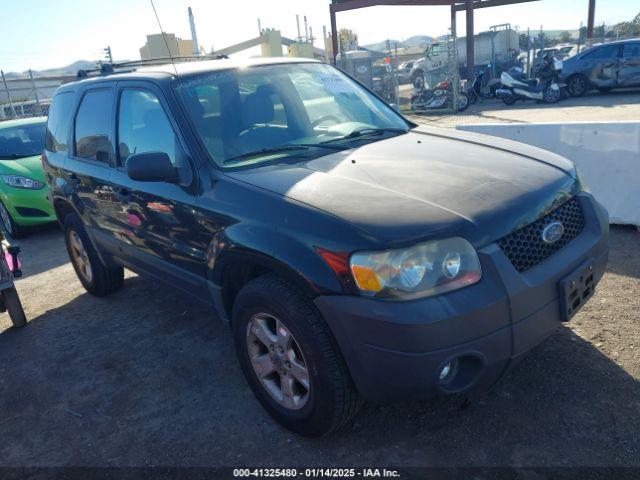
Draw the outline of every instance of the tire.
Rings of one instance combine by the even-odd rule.
[[[64,226],[65,240],[70,259],[78,278],[86,290],[93,295],[101,297],[115,292],[122,286],[124,279],[124,269],[119,266],[108,266],[103,263],[95,249],[78,215],[73,213],[66,216],[64,220]],[[79,251],[79,246],[78,241],[85,252]]]
[[[460,112],[466,111],[470,104],[470,102],[469,98],[466,93],[462,92],[458,92],[458,107],[457,111]]]
[[[547,88],[543,94],[543,98],[545,103],[550,104],[557,103],[561,98],[561,91],[559,90],[556,91],[550,88]]]
[[[477,103],[478,99],[478,97],[474,90],[472,89],[467,92],[467,96],[470,104],[474,104]]]
[[[575,75],[572,77],[570,77],[567,83],[567,87],[570,95],[574,97],[582,97],[588,92],[589,88],[589,82],[588,78],[583,75]]]
[[[0,220],[4,229],[9,236],[14,239],[23,238],[28,233],[27,228],[19,225],[14,221],[10,213],[5,206],[4,203],[0,202]]]
[[[503,97],[502,100],[504,104],[508,105],[512,105],[516,102],[516,98],[514,97]]]
[[[11,287],[2,291],[3,300],[7,311],[14,327],[19,328],[24,327],[27,322],[26,318],[19,296],[15,287]]]
[[[311,302],[300,289],[274,274],[267,274],[251,281],[241,289],[234,303],[232,326],[237,355],[244,374],[256,398],[273,418],[286,428],[306,437],[317,437],[332,433],[346,426],[357,412],[361,403],[343,358],[327,324]],[[291,350],[286,350],[282,356],[283,360],[277,360],[279,345],[283,344],[282,338],[275,333],[284,331],[291,333],[283,338],[290,338]],[[308,388],[303,387],[293,369],[286,370],[293,365],[305,365]],[[289,378],[296,390],[290,387],[288,396],[282,386]],[[268,339],[269,346],[258,338],[258,331],[263,332],[262,337]],[[265,330],[256,327],[264,324],[271,333],[264,337]],[[265,356],[270,359],[267,364],[256,361]],[[258,370],[269,372],[259,378]],[[279,400],[273,391],[282,396]]]

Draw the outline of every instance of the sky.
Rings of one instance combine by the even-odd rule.
[[[139,59],[139,49],[145,42],[145,35],[160,32],[149,0],[0,0],[1,23],[0,30],[0,69],[6,71],[23,71],[29,68],[37,70],[68,65],[77,60],[98,60],[105,46],[110,45],[115,60]],[[213,47],[218,49],[258,36],[258,17],[263,28],[275,28],[281,30],[283,36],[293,38],[297,35],[295,14],[306,15],[316,37],[320,37],[324,25],[329,30],[329,0],[154,0],[163,29],[182,38],[191,38],[186,7],[191,6],[194,12],[199,43],[208,51]],[[358,34],[361,44],[373,43],[389,38],[401,40],[419,34],[436,36],[446,33],[450,23],[448,7],[397,7],[380,6],[338,14],[338,28],[350,28]],[[531,29],[577,29],[582,21],[586,24],[588,0],[542,0],[523,4],[476,10],[475,32],[485,31],[492,25],[510,23],[521,30]],[[639,0],[597,0],[596,24],[611,24],[631,19],[640,12]],[[464,32],[464,12],[458,14],[458,31]],[[319,38],[315,44],[322,46]]]

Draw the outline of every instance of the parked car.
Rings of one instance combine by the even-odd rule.
[[[393,89],[394,91],[393,75],[390,66],[386,64],[374,65],[371,70],[372,76],[372,88],[374,92],[384,99],[390,102],[393,101]]]
[[[48,196],[49,190],[44,180],[41,161],[41,156],[43,149],[46,118],[42,117],[4,121],[0,122],[0,219],[5,230],[12,238],[19,238],[25,235],[30,227],[57,221]]]
[[[330,66],[310,60],[268,58],[190,62],[86,79],[60,86],[52,102],[43,161],[55,211],[62,226],[72,264],[86,291],[102,297],[123,286],[123,267],[168,284],[169,288],[211,305],[216,315],[230,323],[240,364],[253,393],[269,413],[287,428],[308,436],[324,435],[346,425],[356,412],[361,400],[384,401],[453,393],[478,394],[486,390],[587,301],[604,272],[608,251],[607,212],[583,188],[572,163],[554,154],[525,145],[474,134],[417,127],[345,74]],[[304,84],[305,100],[297,87]]]
[[[400,64],[398,68],[397,77],[399,85],[407,84],[411,83],[411,73],[414,65],[414,61],[407,61]]]
[[[615,88],[640,87],[640,39],[630,40],[618,41],[600,45],[586,50],[579,54],[563,61],[562,76],[567,84],[569,93],[573,96],[582,96],[591,90],[596,88],[602,92],[607,92]]]

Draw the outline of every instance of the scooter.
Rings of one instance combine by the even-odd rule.
[[[469,89],[466,93],[471,104],[475,104],[479,99],[483,100],[486,99],[495,98],[497,89],[501,86],[501,80],[496,78],[489,80],[486,85],[483,85],[485,74],[486,76],[486,70],[482,69],[477,74]],[[492,65],[488,65],[487,68],[490,69]]]
[[[446,108],[452,103],[451,86],[451,82],[444,81],[437,84],[433,90],[422,87],[417,88],[411,99],[411,109],[416,112],[421,111],[440,109]],[[460,91],[458,94],[458,107],[457,111],[461,112],[467,109],[469,105],[469,98],[465,92]]]
[[[537,71],[538,78],[530,80],[522,78],[515,78],[512,73],[504,72],[501,75],[501,86],[496,91],[496,96],[501,99],[507,105],[511,105],[518,100],[534,100],[547,103],[557,103],[562,97],[563,86],[559,80],[559,75],[561,68],[561,62],[557,61],[554,57],[547,56]]]

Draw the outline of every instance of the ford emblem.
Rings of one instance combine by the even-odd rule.
[[[558,221],[554,221],[543,228],[541,236],[544,242],[548,244],[552,244],[557,242],[563,235],[565,230],[563,224]]]

